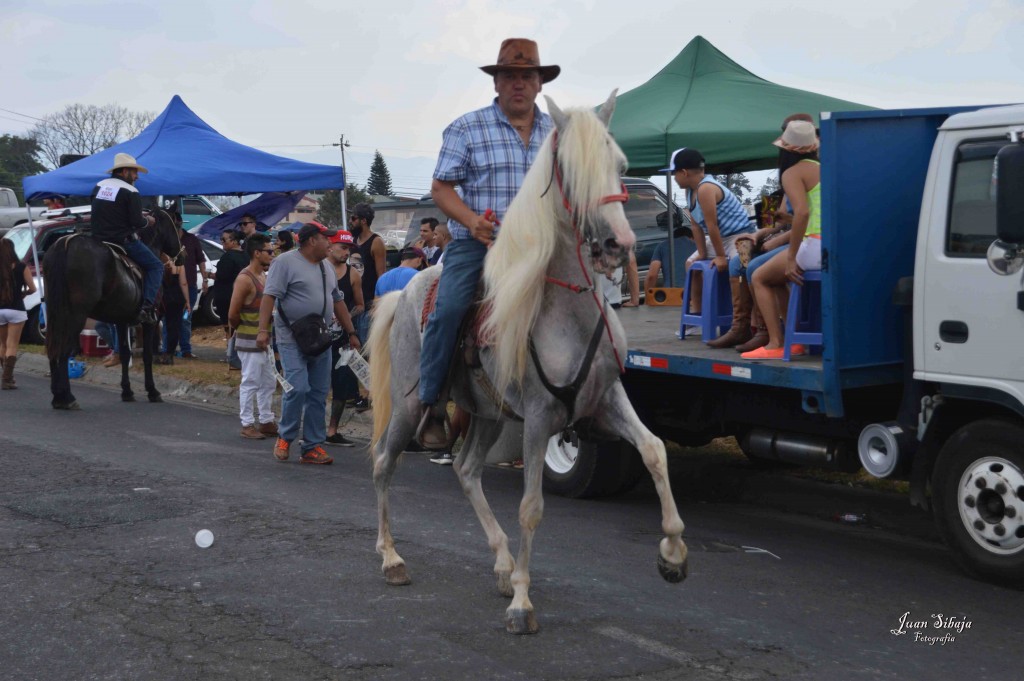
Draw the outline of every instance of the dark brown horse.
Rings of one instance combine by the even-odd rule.
[[[51,374],[52,407],[56,409],[75,410],[80,408],[71,391],[68,370],[68,360],[78,349],[80,334],[88,318],[115,324],[118,330],[122,371],[122,401],[134,401],[128,370],[131,353],[128,330],[137,320],[142,298],[142,283],[113,252],[111,247],[85,234],[65,236],[46,251],[43,263],[47,320],[46,344]],[[140,237],[155,253],[177,258],[182,249],[174,223],[168,213],[159,209],[154,212],[155,225],[142,230]],[[150,402],[163,402],[153,380],[152,363],[157,336],[157,324],[142,324],[142,335],[146,390]]]

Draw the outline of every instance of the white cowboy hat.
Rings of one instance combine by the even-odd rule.
[[[148,173],[147,169],[139,164],[133,156],[125,153],[116,153],[113,167],[108,170],[107,173],[112,173],[116,170],[124,168],[135,168],[141,173]]]

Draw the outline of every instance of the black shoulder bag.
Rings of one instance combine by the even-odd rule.
[[[320,312],[304,316],[293,323],[287,317],[279,300],[277,308],[282,320],[290,329],[300,352],[307,356],[317,356],[332,346],[334,337],[325,321],[322,311],[326,306],[327,284],[324,280],[324,301]],[[325,270],[322,260],[320,266],[321,278],[325,279]]]

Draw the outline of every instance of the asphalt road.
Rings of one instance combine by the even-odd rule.
[[[749,502],[752,490],[769,488],[759,473],[736,478],[734,468],[676,458],[671,466],[690,551],[690,578],[680,586],[664,583],[655,568],[660,519],[652,484],[615,499],[591,502],[549,497],[535,544],[531,595],[542,631],[533,637],[506,635],[502,616],[507,603],[494,589],[492,554],[450,468],[431,465],[423,454],[406,454],[393,487],[393,531],[414,582],[410,587],[386,587],[375,548],[375,504],[366,449],[334,449],[335,465],[318,467],[273,461],[270,443],[241,440],[235,416],[179,404],[120,403],[117,393],[84,385],[75,389],[84,411],[53,413],[44,379],[21,375],[19,391],[0,393],[0,603],[0,677],[7,679],[523,679],[1021,679],[1020,625],[1024,594],[972,580],[958,572],[927,530],[906,535],[871,526],[840,526],[824,514]],[[485,472],[485,490],[515,546],[521,473],[497,468]],[[835,499],[836,490],[810,485],[794,509],[816,498]],[[935,629],[933,613],[971,623],[968,628]],[[212,548],[199,549],[193,538],[204,527],[216,535]]]

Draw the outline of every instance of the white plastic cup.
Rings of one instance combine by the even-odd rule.
[[[198,547],[203,548],[208,548],[214,543],[214,535],[209,529],[202,529],[195,535],[195,541]]]

